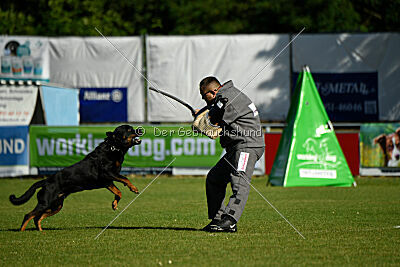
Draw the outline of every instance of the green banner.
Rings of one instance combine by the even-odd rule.
[[[124,167],[163,167],[167,165],[174,159],[176,159],[170,167],[211,167],[218,161],[221,156],[223,151],[218,142],[200,134],[193,133],[190,126],[143,126],[145,133],[141,144],[130,149],[125,156]],[[104,140],[107,131],[113,131],[117,126],[96,126],[62,127],[30,126],[30,165],[33,167],[65,167],[75,163],[82,159],[100,143]],[[135,128],[139,126],[132,126]]]
[[[274,185],[293,186],[351,186],[354,181],[347,163],[337,139],[331,123],[328,117],[310,72],[306,67],[299,76],[287,119],[287,126],[284,130],[271,172],[269,182]]]
[[[400,123],[372,123],[370,124],[363,124],[360,129],[360,163],[361,167],[372,168],[382,167],[395,168],[400,168]]]

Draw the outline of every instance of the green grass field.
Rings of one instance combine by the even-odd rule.
[[[86,191],[69,196],[66,200],[63,210],[58,214],[43,221],[44,232],[35,231],[32,221],[25,232],[18,232],[24,214],[32,210],[36,202],[36,196],[23,206],[14,206],[7,200],[10,193],[20,195],[36,180],[30,179],[0,179],[0,266],[71,265],[173,266],[219,266],[312,265],[365,265],[400,265],[400,228],[400,195],[400,178],[357,178],[357,188],[294,188],[266,187],[266,178],[254,178],[252,183],[305,237],[305,241],[252,189],[244,214],[238,225],[238,232],[212,234],[197,230],[208,223],[206,212],[205,178],[175,178],[163,176],[159,178],[96,240],[94,239],[101,231],[136,195],[121,185],[123,196],[117,212],[110,209],[113,196],[107,189]],[[151,178],[131,178],[131,181],[141,190],[151,181]]]

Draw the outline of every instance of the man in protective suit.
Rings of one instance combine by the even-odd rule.
[[[250,183],[256,162],[260,159],[264,151],[264,141],[258,112],[253,102],[243,93],[234,86],[232,81],[228,81],[222,85],[215,77],[206,77],[200,83],[200,93],[202,97],[206,102],[209,109],[208,116],[209,122],[212,127],[220,127],[220,144],[227,152],[208,173],[206,181],[206,191],[208,210],[208,215],[211,222],[202,230],[213,232],[236,232],[237,228],[236,224],[241,216],[248,198],[250,187]],[[228,203],[225,207],[224,201],[226,192],[226,188],[230,181],[233,193]]]

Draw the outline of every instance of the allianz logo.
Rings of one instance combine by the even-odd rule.
[[[92,90],[85,90],[84,93],[83,99],[89,101],[112,101],[116,103],[118,103],[122,101],[123,97],[123,93],[121,90],[115,89],[113,91],[109,92],[100,92]]]

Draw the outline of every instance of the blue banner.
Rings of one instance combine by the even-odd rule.
[[[79,97],[80,103],[80,118],[81,122],[127,122],[127,88],[81,88]]]
[[[312,73],[313,78],[325,108],[331,121],[350,122],[373,122],[379,120],[378,97],[378,72],[372,72],[370,73]],[[295,85],[299,73],[293,73],[292,77],[293,85]]]
[[[41,89],[42,102],[44,109],[47,126],[79,126],[79,102],[78,98],[79,90],[75,89],[64,88],[58,87],[42,86]]]
[[[0,177],[12,176],[21,175],[25,175],[29,174],[29,144],[28,140],[29,126],[0,126]]]

